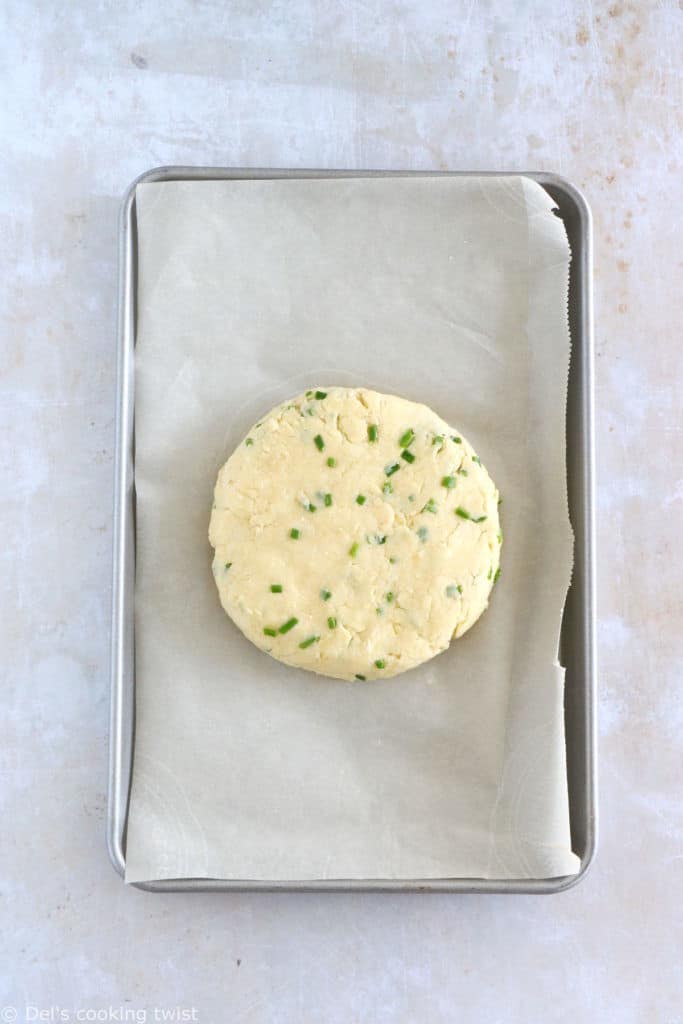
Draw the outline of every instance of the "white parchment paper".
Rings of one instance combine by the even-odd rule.
[[[563,671],[557,663],[558,632],[573,559],[565,480],[565,404],[569,349],[566,313],[569,253],[566,235],[548,194],[528,178],[406,178],[143,183],[137,190],[139,272],[136,362],[136,462],[137,518],[135,759],[127,838],[127,881],[203,876],[230,879],[528,878],[570,874],[579,870],[569,834],[563,722]],[[436,660],[399,678],[358,685],[326,679],[280,665],[251,646],[222,612],[214,585],[207,531],[216,472],[253,422],[278,402],[308,386],[363,385],[427,403],[469,438],[501,490],[503,534],[502,576],[489,609],[473,629]]]

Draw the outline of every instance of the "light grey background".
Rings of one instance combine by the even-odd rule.
[[[681,421],[680,216],[683,14],[676,2],[592,2],[281,2],[35,3],[7,0],[0,7],[2,288],[1,402],[2,504],[2,788],[0,1005],[66,1009],[147,1008],[195,1007],[197,1020],[230,1022],[599,1021],[603,1024],[683,1021],[680,770],[683,727],[680,536],[683,489]],[[234,896],[157,896],[126,889],[107,863],[104,845],[112,479],[116,222],[120,195],[132,177],[153,165],[181,162],[277,166],[546,169],[563,173],[584,189],[595,213],[599,491],[601,846],[596,865],[579,888],[556,897]]]

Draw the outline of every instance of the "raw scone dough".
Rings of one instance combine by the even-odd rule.
[[[215,551],[213,570],[223,608],[250,641],[280,661],[332,677],[363,680],[391,677],[431,659],[472,626],[484,611],[499,570],[501,536],[498,513],[498,491],[466,439],[425,406],[365,389],[322,386],[280,405],[256,424],[219,472],[208,536]]]

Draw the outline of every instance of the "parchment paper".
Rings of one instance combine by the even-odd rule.
[[[542,187],[525,178],[421,178],[145,183],[137,189],[139,271],[136,367],[136,462],[137,518],[135,761],[127,838],[127,881],[188,877],[261,879],[502,878],[549,877],[574,873],[580,865],[570,846],[562,708],[564,674],[557,662],[559,626],[573,561],[565,482],[565,405],[569,350],[566,314],[569,252],[565,231]],[[251,424],[276,403],[308,386],[363,385],[427,403],[470,439],[502,492],[503,570],[488,611],[468,634],[423,668],[384,682],[351,685],[284,667],[255,649],[222,613],[213,580],[207,530],[216,472]]]

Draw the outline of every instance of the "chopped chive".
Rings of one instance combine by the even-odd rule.
[[[479,457],[475,455],[474,455],[470,458],[472,458],[472,462],[473,462],[481,466],[481,461]]]
[[[309,416],[313,416],[314,414],[314,409],[311,405],[306,411],[307,415]]]
[[[459,505],[455,510],[455,514],[461,518],[467,520],[471,518],[469,513]]]
[[[459,585],[450,585],[446,587],[446,595],[450,598],[455,598],[457,594],[462,593],[462,587]]]
[[[383,614],[383,609],[380,607],[376,607],[376,613],[378,616],[382,616]]]
[[[406,462],[411,463],[415,462],[415,455],[406,449],[402,451],[401,456]]]
[[[305,392],[306,396],[308,398],[309,398],[313,396],[314,392],[311,390]]]
[[[462,438],[458,436],[451,435],[451,440],[457,444],[461,444],[462,442]]]
[[[323,391],[317,390],[319,391],[316,391],[314,396],[316,400],[323,400],[327,397],[327,393]]]
[[[456,589],[457,589],[459,594],[462,594],[463,590],[462,586],[459,584],[458,584]]]
[[[299,539],[300,537],[300,530],[296,528],[292,528],[290,531],[290,538],[293,539]]]
[[[443,446],[444,440],[444,436],[442,435],[435,435],[432,441],[432,445],[441,444],[439,445]]]
[[[488,516],[484,515],[482,515],[478,517],[471,517],[471,521],[474,523],[480,523],[486,520]]]
[[[417,535],[421,542],[425,542],[428,536],[428,529],[425,527],[420,527],[417,531]]]
[[[332,496],[329,492],[324,495],[324,503],[325,507],[329,507],[332,506],[333,501],[332,500]]]
[[[334,617],[328,617],[327,622],[328,628],[332,630],[336,628],[337,624],[337,619]]]
[[[359,548],[359,542],[354,542],[350,548],[348,553],[353,559],[357,555]]]
[[[468,475],[468,471],[462,468],[458,468],[456,471],[459,475],[467,477]]]
[[[269,627],[263,627],[263,633],[268,636],[273,637],[277,637],[277,630],[273,628]]]
[[[327,462],[327,466],[331,468],[335,468],[337,464],[335,458],[333,457],[328,457]]]
[[[367,427],[367,434],[369,442],[376,442],[378,438],[378,429],[376,425],[372,424]]]
[[[385,668],[386,666],[385,661],[381,659],[379,659],[374,662],[375,667],[381,670]]]
[[[410,446],[415,438],[414,431],[410,427],[401,437],[398,443],[400,448],[406,448]]]
[[[385,495],[393,493],[393,487],[390,481],[386,481],[383,485],[382,490]]]
[[[394,598],[394,596],[392,592],[388,592],[385,597],[386,602],[388,603],[392,603]]]
[[[441,481],[442,486],[448,489],[452,489],[456,486],[456,482],[455,477],[448,475],[450,476],[444,476]]]
[[[314,442],[319,451],[323,451],[325,447],[325,443],[320,433],[314,437]]]
[[[374,534],[370,535],[366,535],[366,540],[368,544],[375,545],[384,545],[387,539],[386,535]]]
[[[415,501],[415,496],[416,495],[412,494],[408,496],[408,501],[412,503]]]
[[[254,443],[253,439],[249,436],[245,441],[245,445],[248,446],[252,446]]]
[[[225,565],[225,569],[228,570],[230,569],[233,563],[231,562],[226,562]]]
[[[356,496],[356,503],[361,506],[366,503],[366,498],[364,495],[360,494]]]
[[[316,506],[307,499],[303,499],[300,503],[304,510],[312,513],[316,511]]]
[[[295,616],[289,619],[279,627],[278,632],[281,634],[285,634],[288,632],[298,624],[298,620]]]
[[[320,597],[321,597],[323,601],[327,601],[331,598],[332,594],[331,592],[323,588],[320,592]]]
[[[498,567],[494,575],[493,580],[494,585],[498,580],[500,577],[501,573],[501,569],[502,568]]]
[[[390,564],[395,564],[397,561],[396,557],[390,557],[389,560]]]
[[[503,536],[502,531],[499,531],[497,535],[497,539],[499,544],[502,544],[503,540]]]
[[[433,498],[430,498],[421,511],[424,512],[428,512],[432,514],[436,514],[438,507],[435,502]]]
[[[492,567],[491,565],[490,567],[487,576],[487,580],[491,580],[493,572]]]
[[[358,680],[362,681],[366,681],[366,677],[364,675],[360,674],[356,674],[355,677]]]
[[[280,584],[271,584],[270,586],[270,590],[272,593],[276,593],[278,594],[283,592],[283,586]]]
[[[300,649],[306,649],[314,644],[320,640],[320,637],[315,635],[309,637],[300,643],[299,646]]]
[[[498,501],[498,505],[502,504],[503,499],[499,495]]]
[[[392,475],[400,469],[400,466],[397,462],[386,467],[384,471],[386,476],[388,477]]]

